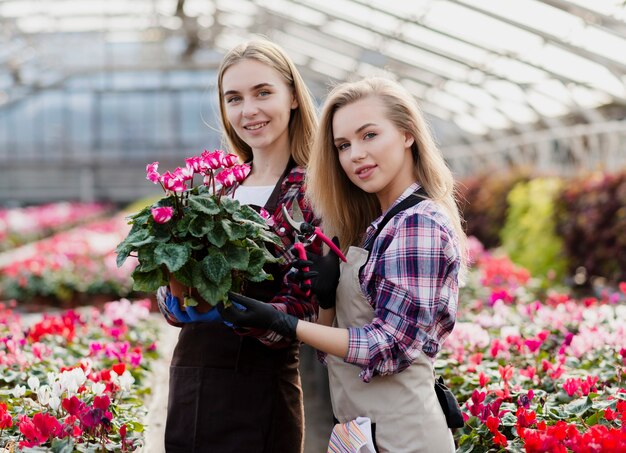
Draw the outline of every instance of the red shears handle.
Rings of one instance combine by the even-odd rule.
[[[322,239],[322,241],[328,245],[331,251],[337,255],[343,262],[347,262],[346,258],[339,248],[325,235],[319,227],[315,227],[315,234]]]
[[[298,258],[302,260],[307,260],[307,256],[304,244],[301,242],[297,242],[293,244],[293,248],[297,251],[298,255]],[[304,284],[309,288],[311,287],[311,281],[312,280],[308,279],[304,281]],[[305,267],[301,269],[304,273],[309,271],[309,267]],[[305,293],[306,297],[310,295],[310,289],[307,289]]]

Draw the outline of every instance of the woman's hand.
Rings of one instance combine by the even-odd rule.
[[[340,260],[338,256],[331,251],[324,255],[318,255],[307,251],[307,260],[297,259],[291,265],[298,270],[292,278],[305,290],[309,289],[305,282],[311,280],[310,288],[317,298],[320,308],[327,309],[335,307],[336,299],[336,289],[339,281],[340,273]],[[337,237],[333,237],[332,241],[339,249],[339,242]],[[307,267],[309,271],[304,271]]]
[[[229,292],[229,300],[234,304],[225,308],[219,306],[220,314],[224,320],[233,324],[237,327],[256,328],[267,330],[272,330],[287,338],[296,338],[296,328],[299,320],[294,316],[279,311],[269,304],[235,293]]]

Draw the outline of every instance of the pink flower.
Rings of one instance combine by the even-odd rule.
[[[201,160],[204,171],[211,169],[214,170],[222,167],[222,157],[223,153],[219,150],[214,150],[214,152],[208,152],[206,149],[201,156]]]
[[[155,184],[157,184],[158,183],[160,179],[160,175],[157,171],[159,163],[155,161],[151,164],[146,165],[146,174],[147,174],[146,178]]]
[[[238,183],[240,183],[244,181],[249,174],[251,170],[251,166],[247,164],[243,164],[241,165],[237,165],[232,167],[232,171],[234,176]]]
[[[167,222],[172,218],[174,210],[172,207],[159,207],[157,208],[152,208],[151,213],[156,223],[163,224]]]
[[[181,174],[173,174],[168,171],[161,176],[161,181],[165,189],[177,192],[182,192],[186,190],[186,186],[180,175]]]
[[[187,158],[185,159],[186,165],[186,166],[191,168],[195,173],[199,173],[203,171],[202,167],[201,165],[202,161],[200,156],[192,156],[194,157]]]
[[[233,186],[237,181],[234,174],[233,173],[232,169],[224,169],[215,177],[218,183],[219,182],[225,188]]]
[[[221,161],[222,165],[227,168],[232,167],[238,162],[238,157],[234,154],[227,154],[222,156]]]
[[[187,166],[183,167],[177,167],[173,174],[183,181],[187,181],[193,179],[194,172],[193,167]]]

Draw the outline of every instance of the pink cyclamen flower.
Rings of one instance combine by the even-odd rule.
[[[250,173],[251,170],[251,166],[246,164],[241,164],[243,165],[237,165],[232,167],[232,169],[231,169],[236,180],[239,183],[243,182]]]
[[[193,179],[194,171],[193,167],[190,167],[188,164],[187,166],[180,168],[182,167],[177,167],[173,174],[177,176],[177,177],[183,181],[187,181]]]
[[[174,211],[173,207],[169,207],[165,207],[151,208],[151,213],[153,218],[156,223],[163,224],[171,220]]]
[[[185,159],[186,165],[187,167],[191,167],[195,173],[199,173],[203,171],[202,166],[201,164],[202,160],[200,156],[192,156],[194,157],[187,158]]]
[[[180,174],[173,174],[168,171],[161,176],[161,181],[165,189],[177,192],[182,192],[186,190],[186,186]]]
[[[238,157],[234,154],[226,154],[222,156],[221,161],[222,165],[227,168],[235,166],[236,165],[238,161]]]
[[[222,157],[223,153],[219,150],[214,150],[214,152],[210,152],[206,150],[201,154],[201,160],[204,171],[211,169],[214,170],[222,167]]]
[[[160,175],[157,170],[158,168],[159,162],[154,161],[152,164],[148,164],[146,167],[146,178],[155,184],[157,184],[158,183],[160,179]]]
[[[233,186],[237,181],[234,174],[233,173],[232,169],[225,169],[215,176],[216,180],[224,187],[227,188]]]

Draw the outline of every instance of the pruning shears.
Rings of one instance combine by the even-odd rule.
[[[295,231],[295,238],[293,248],[297,251],[299,260],[307,260],[307,256],[305,248],[312,244],[316,237],[319,237],[323,242],[329,246],[330,250],[338,256],[342,261],[347,262],[346,258],[339,248],[324,234],[320,228],[304,221],[302,213],[297,202],[294,202],[292,207],[293,217],[289,213],[284,204],[282,208],[283,217],[287,222]],[[309,279],[303,283],[310,288],[311,283]],[[309,272],[308,267],[302,269],[303,272]],[[307,296],[311,290],[307,290]]]

